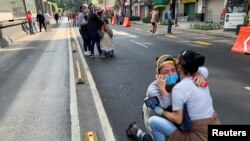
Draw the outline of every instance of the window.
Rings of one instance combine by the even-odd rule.
[[[246,11],[246,6],[247,8],[245,0],[227,0],[226,7],[226,13],[245,13]]]
[[[25,17],[25,12],[26,14],[25,9],[24,5],[23,0],[11,0],[11,3],[13,12],[14,18],[20,18]]]

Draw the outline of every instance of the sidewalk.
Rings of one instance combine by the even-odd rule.
[[[174,24],[172,27],[173,33],[176,31],[181,31],[197,33],[202,34],[214,36],[216,36],[230,38],[236,39],[237,37],[237,35],[235,35],[235,31],[224,31],[223,29],[215,30],[200,30],[192,29],[191,30],[190,25],[196,23],[194,22],[178,22],[178,26],[177,28]],[[151,24],[150,23],[146,24],[141,21],[132,21],[131,23],[133,27],[133,24],[140,25],[151,26]],[[164,32],[164,29],[162,30],[158,30],[159,32],[157,33],[162,34],[166,34],[166,32]],[[158,25],[158,28],[165,28],[167,29],[167,26],[163,25]]]

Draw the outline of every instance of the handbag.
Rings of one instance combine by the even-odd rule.
[[[188,112],[187,104],[185,103],[184,102],[183,115],[183,120],[181,125],[177,125],[177,128],[182,131],[187,132],[185,131],[190,131],[192,127],[192,122]]]

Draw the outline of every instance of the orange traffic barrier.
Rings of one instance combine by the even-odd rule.
[[[239,34],[234,44],[234,45],[231,50],[232,52],[244,54],[250,54],[250,26],[246,26],[248,27],[241,27],[240,30]]]
[[[115,25],[117,21],[115,16],[113,16],[112,19],[112,24]]]
[[[131,25],[129,18],[130,17],[125,17],[124,19],[123,26],[126,27],[130,27]]]
[[[127,17],[124,17],[123,26],[125,26],[127,21]]]

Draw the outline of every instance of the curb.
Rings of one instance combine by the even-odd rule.
[[[216,36],[230,38],[236,39],[237,37],[237,35],[229,35],[225,33],[216,33],[207,31],[199,30],[190,29],[178,28],[174,28],[174,30],[184,31],[189,32],[197,33],[207,35]]]
[[[176,27],[178,28],[173,27],[172,29],[174,30],[181,31],[190,32],[202,34],[207,35],[222,37],[236,39],[237,37],[237,35],[233,35],[232,33],[232,35],[225,33],[219,33],[213,32],[213,30],[208,31],[202,30],[198,30],[186,28]],[[147,24],[140,22],[132,22],[132,24],[141,25],[149,26]]]

